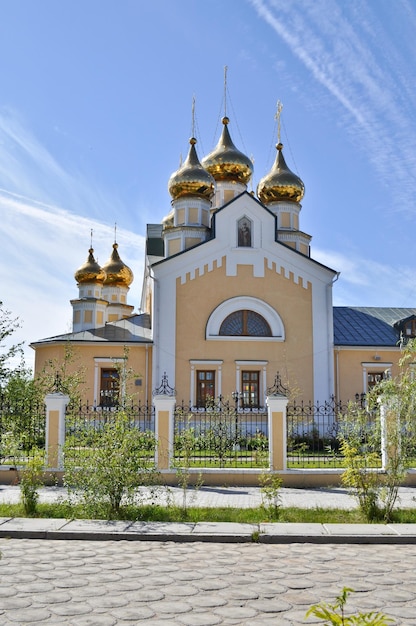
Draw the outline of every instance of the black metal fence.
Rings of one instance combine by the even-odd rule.
[[[236,403],[225,401],[220,398],[202,409],[183,404],[176,406],[174,416],[174,437],[173,466],[180,467],[186,465],[193,468],[256,468],[269,466],[268,416],[265,408],[239,408]]]
[[[109,444],[108,434],[111,433],[111,428],[117,420],[120,427],[126,431],[133,430],[138,430],[143,433],[142,444],[146,449],[146,436],[148,441],[149,462],[154,460],[154,446],[155,414],[153,405],[140,404],[130,404],[123,407],[98,407],[90,405],[69,405],[66,410],[65,429],[65,457],[72,462],[90,455],[95,448]]]
[[[14,465],[31,458],[35,449],[45,449],[45,430],[46,414],[44,402],[32,399],[5,396],[0,394],[0,464]]]
[[[323,404],[315,403],[294,402],[287,405],[287,468],[342,468],[342,455],[340,454],[339,443],[340,416],[347,410],[347,405],[332,398]]]

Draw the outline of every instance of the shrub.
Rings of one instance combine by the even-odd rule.
[[[93,436],[91,432],[87,430],[88,444],[75,455],[72,447],[73,443],[70,438],[64,448],[65,482],[70,494],[81,498],[92,513],[99,508],[106,510],[109,518],[118,517],[121,506],[135,503],[138,498],[137,486],[155,483],[154,453],[156,445],[153,433],[141,431],[131,422],[129,416],[122,410],[110,413],[109,418]]]

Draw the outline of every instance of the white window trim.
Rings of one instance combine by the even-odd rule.
[[[285,332],[282,320],[277,312],[267,303],[257,298],[246,296],[239,296],[229,299],[221,303],[211,314],[208,320],[206,328],[206,340],[235,341],[285,341]],[[270,327],[272,335],[271,337],[245,336],[235,336],[219,335],[219,331],[222,323],[231,313],[244,309],[251,310],[262,316],[268,323]]]
[[[363,392],[366,394],[368,391],[368,377],[367,377],[369,370],[376,371],[388,371],[391,376],[391,369],[393,364],[390,362],[362,362],[363,386]]]
[[[114,364],[118,363],[125,362],[125,358],[121,357],[94,357],[94,394],[94,406],[99,406],[100,402],[100,374],[102,366],[114,367]],[[122,394],[123,392],[123,382],[122,384]]]
[[[267,369],[268,361],[240,360],[235,360],[236,368],[236,391],[240,397],[241,391],[241,370],[247,368],[249,372],[252,368],[252,370],[257,370],[262,369],[261,374],[259,378],[260,382],[259,397],[259,402],[261,398],[263,399],[262,406],[265,406],[265,402],[267,386]]]
[[[216,388],[216,395],[221,397],[222,389],[222,368],[223,360],[206,360],[194,359],[190,361],[191,368],[190,375],[190,395],[191,403],[196,407],[196,368],[212,369],[216,371],[217,375]]]

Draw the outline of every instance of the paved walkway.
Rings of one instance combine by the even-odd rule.
[[[188,490],[188,501],[190,505],[204,507],[231,507],[246,508],[259,506],[262,501],[261,489],[257,487],[232,487],[202,486],[199,490]],[[352,509],[357,507],[357,501],[348,494],[347,490],[338,487],[328,488],[305,489],[285,488],[280,489],[281,505],[285,507],[320,508],[329,508]],[[172,503],[181,504],[183,496],[181,488],[172,487],[166,488],[162,487],[156,494],[145,488],[141,488],[143,502],[150,501],[162,504]],[[416,508],[416,487],[400,487],[397,505],[402,508]],[[67,497],[67,489],[60,487],[47,487],[39,490],[41,502],[53,502]],[[20,490],[18,486],[0,485],[0,503],[17,503],[20,498]]]
[[[306,611],[312,604],[324,600],[333,602],[345,585],[355,590],[347,604],[351,611],[382,611],[394,619],[396,625],[416,626],[416,525],[268,524],[171,524],[13,518],[0,518],[0,626],[50,625],[101,626],[148,624],[155,626],[232,626],[294,626],[321,622],[312,617],[305,621]],[[351,508],[357,505],[343,489],[281,489],[282,504],[286,506]],[[204,487],[193,494],[196,506],[257,506],[261,501],[261,491],[256,488],[226,488]],[[17,502],[20,496],[19,488],[0,486],[0,502]],[[45,488],[40,491],[41,502],[66,498],[65,489]],[[414,507],[416,488],[402,488],[400,507]],[[181,490],[172,489],[159,495],[160,500],[181,503]],[[143,489],[143,500],[151,495]]]
[[[268,544],[304,542],[322,544],[329,543],[372,544],[416,544],[416,524],[327,524],[305,523],[264,523],[260,524],[191,522],[173,523],[52,519],[0,518],[0,537],[66,540],[70,539],[152,541],[248,543],[254,541]],[[261,502],[261,492],[259,488],[233,488],[203,487],[199,490],[188,493],[188,505],[211,507],[243,507],[258,506]],[[342,488],[309,490],[293,489],[281,489],[282,506],[353,508],[357,503]],[[158,503],[180,503],[183,495],[179,488],[162,489],[157,496]],[[66,498],[67,492],[62,488],[49,487],[40,490],[40,501],[55,501]],[[20,488],[0,486],[0,502],[19,502]],[[415,507],[415,488],[401,488],[399,506]],[[147,489],[142,489],[142,501],[156,498]]]
[[[2,626],[48,625],[101,626],[148,624],[155,626],[232,626],[293,626],[318,623],[316,619],[305,620],[305,613],[312,604],[322,600],[333,601],[344,585],[354,589],[347,606],[354,611],[383,611],[394,619],[397,625],[416,626],[416,545],[321,545],[293,543],[288,545],[158,542],[0,539],[1,558],[0,563],[0,622]]]

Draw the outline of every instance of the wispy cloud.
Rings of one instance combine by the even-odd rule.
[[[114,239],[114,225],[104,223],[96,217],[102,212],[104,191],[89,187],[85,180],[65,171],[15,116],[0,114],[0,212],[1,216],[0,277],[1,290],[0,297],[6,308],[21,319],[22,328],[12,337],[12,341],[32,341],[69,330],[72,312],[69,300],[77,296],[77,287],[73,276],[76,269],[86,260],[90,243],[90,231],[93,230],[93,245],[97,260],[103,264],[110,256]],[[117,237],[121,257],[132,269],[136,277],[135,285],[140,285],[144,254],[144,238],[118,226]],[[139,287],[131,293],[130,302],[137,307],[139,300]],[[34,352],[26,348],[26,359],[31,364]],[[100,206],[102,211],[94,213],[93,206]]]
[[[339,279],[334,283],[333,292],[334,305],[357,306],[413,307],[416,297],[416,283],[413,269],[409,267],[395,267],[375,261],[353,251],[347,254],[331,250],[314,249],[314,258],[321,263],[332,268],[336,267],[340,274]]]
[[[20,194],[48,204],[65,206],[69,210],[85,216],[92,216],[97,219],[104,214],[114,217],[115,222],[120,215],[124,219],[128,213],[126,209],[114,195],[107,189],[101,188],[90,176],[87,180],[84,174],[74,168],[74,163],[71,164],[72,170],[65,169],[27,127],[25,123],[16,112],[2,108],[0,112],[0,186],[10,192]]]
[[[316,0],[312,2],[288,2],[284,0],[248,0],[261,18],[267,22],[309,72],[312,80],[322,87],[335,106],[340,108],[340,122],[344,124],[352,140],[372,164],[382,184],[386,186],[389,200],[386,204],[395,210],[415,212],[416,186],[415,172],[416,164],[416,94],[413,81],[407,79],[415,75],[413,60],[416,55],[416,39],[411,34],[410,25],[416,23],[416,7],[408,2],[390,4],[391,15],[408,35],[392,37],[383,27],[379,18],[379,10],[386,10],[388,5],[368,2],[338,3],[328,0]]]

